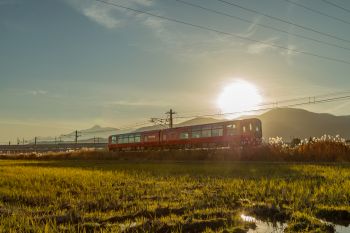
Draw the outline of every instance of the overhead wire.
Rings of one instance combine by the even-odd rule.
[[[219,11],[209,8],[196,4],[190,3],[186,1],[182,0],[174,0],[176,1],[186,5],[194,7],[210,12],[220,15],[235,19],[244,22],[256,25],[257,26],[265,28],[292,36],[301,38],[318,43],[323,44],[330,46],[336,47],[342,49],[349,50],[350,52],[350,47],[345,47],[340,45],[314,38],[295,33],[290,32],[286,30],[281,29],[271,26],[259,23],[257,23],[251,20],[247,20],[247,19],[220,11]]]
[[[272,106],[277,107],[284,103],[290,103],[300,101],[306,101],[310,102],[314,99],[324,98],[329,97],[337,97],[340,95],[350,95],[350,90],[346,90],[342,91],[332,92],[328,93],[319,95],[312,96],[302,97],[287,99],[276,101],[270,101],[261,103],[255,106],[257,107]],[[196,112],[200,114],[194,114],[186,116],[185,118],[199,117],[204,116],[206,116],[219,115],[223,113],[209,114],[203,114],[203,112]],[[188,112],[185,114],[189,114]]]
[[[262,107],[260,108],[252,109],[248,110],[233,112],[227,112],[210,114],[196,115],[189,115],[179,116],[173,117],[179,119],[184,119],[198,117],[208,117],[219,116],[234,115],[247,113],[265,111],[277,108],[282,108],[295,107],[310,104],[315,104],[331,102],[343,100],[350,100],[350,95],[334,96],[335,97],[323,98],[322,100],[322,97],[327,97],[327,95],[321,95],[317,96],[314,96],[298,98],[291,99],[287,100],[283,100],[278,102],[269,102],[258,105],[255,107]],[[279,104],[284,103],[297,102],[295,101],[299,101],[299,103],[294,103],[282,105]],[[346,93],[350,93],[350,91],[348,92],[343,92]],[[332,96],[329,93],[328,96]],[[268,106],[269,107],[264,107],[264,106]],[[332,94],[335,95],[337,94]],[[274,106],[269,106],[272,105]]]
[[[349,94],[350,96],[350,90],[343,90],[345,91],[340,91],[323,94],[319,95],[303,97],[294,98],[276,101],[263,102],[255,106],[255,107],[274,106],[271,108],[274,108],[282,105],[279,104],[285,103],[289,103],[299,101],[308,101],[310,102],[314,100],[312,99],[317,99],[322,98],[329,97],[333,96],[334,97],[341,95]],[[219,115],[226,114],[218,111],[218,113],[203,114],[203,112],[198,114],[188,115],[177,116],[173,118],[185,118],[202,117],[215,116]],[[236,112],[239,113],[246,113],[244,112]],[[232,113],[227,113],[230,114],[234,114]]]
[[[249,12],[267,17],[271,19],[285,23],[302,29],[326,36],[337,40],[345,42],[350,43],[350,40],[338,37],[328,33],[322,32],[313,28],[301,25],[284,19],[274,16],[243,6],[235,3],[229,2],[225,0],[216,0],[223,3],[227,5],[234,6],[234,7],[242,9]]]
[[[341,9],[349,13],[350,13],[350,10],[333,2],[326,0],[320,0],[322,1],[339,9]]]
[[[305,9],[318,14],[325,16],[334,20],[336,20],[343,23],[348,24],[350,24],[350,22],[334,16],[328,14],[312,8],[299,3],[300,2],[296,2],[291,0],[283,0],[289,3]]]
[[[248,113],[259,112],[270,110],[278,108],[289,108],[306,105],[326,103],[338,101],[350,100],[350,91],[343,91],[341,92],[335,92],[321,95],[306,97],[297,98],[279,101],[277,102],[269,102],[258,105],[262,107],[278,103],[277,104],[278,106],[259,108],[241,111],[209,114],[195,115],[182,115],[174,117],[174,119],[184,119],[198,117],[205,117],[222,116],[242,114]],[[63,143],[68,141],[54,140],[37,140],[37,143],[48,142]],[[134,124],[135,127],[145,125],[150,123],[145,121],[143,124],[139,123],[140,124]],[[294,102],[299,101],[301,102],[283,105],[279,105],[282,103]],[[25,140],[26,144],[34,144],[29,140]],[[8,141],[3,145],[8,144]],[[333,95],[334,97],[328,97]],[[37,139],[41,139],[38,136]],[[340,94],[344,94],[340,96]],[[166,125],[159,125],[162,126]],[[327,97],[329,98],[323,98]],[[127,128],[130,129],[132,128]]]
[[[330,57],[314,53],[296,49],[289,48],[281,45],[266,42],[255,39],[245,37],[232,33],[213,28],[205,26],[199,25],[169,17],[159,15],[151,13],[145,11],[132,8],[112,2],[101,0],[95,0],[95,1],[130,11],[137,12],[148,15],[158,18],[166,20],[193,27],[208,31],[209,31],[237,38],[241,40],[244,40],[252,42],[266,45],[291,52],[296,53],[298,53],[326,60],[342,63],[350,65],[350,61],[345,60],[337,58]]]

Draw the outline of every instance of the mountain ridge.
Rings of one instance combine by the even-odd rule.
[[[239,119],[252,118],[259,118],[262,122],[263,137],[267,139],[271,137],[281,136],[286,141],[290,141],[294,138],[300,138],[319,137],[325,134],[334,135],[339,135],[347,139],[350,139],[350,115],[338,116],[327,113],[318,113],[296,108],[276,108],[259,115],[243,116]],[[138,132],[150,130],[157,130],[166,128],[166,126],[162,125],[147,126],[136,129],[133,131],[123,131],[113,127],[103,127],[99,125],[95,125],[90,128],[78,131],[81,135],[77,140],[82,141],[91,142],[98,137],[100,142],[105,142],[109,135],[130,132]],[[226,120],[206,117],[197,117],[174,125],[174,127],[180,127],[193,125],[214,123]],[[75,137],[75,130],[73,132],[59,136],[56,140],[69,141],[74,141]],[[47,137],[48,141],[52,141],[55,137]]]

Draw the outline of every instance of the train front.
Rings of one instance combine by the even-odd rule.
[[[241,144],[244,145],[260,145],[262,141],[262,121],[256,118],[250,118],[252,119],[248,119],[242,120],[241,125],[241,131],[242,129],[241,136]]]

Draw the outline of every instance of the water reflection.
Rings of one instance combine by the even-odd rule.
[[[250,222],[255,222],[258,220],[256,218],[242,214],[241,213],[241,217],[243,221]]]
[[[240,216],[243,221],[249,222],[253,222],[255,223],[257,227],[254,229],[249,229],[248,233],[283,233],[285,228],[287,227],[287,224],[278,222],[274,223],[261,221],[251,216],[250,216],[242,214]]]
[[[340,225],[334,225],[335,227],[336,233],[350,233],[350,228],[348,225],[347,227]]]
[[[278,222],[274,223],[270,222],[265,222],[257,219],[251,216],[241,214],[240,218],[244,221],[249,222],[253,222],[257,225],[256,229],[249,229],[248,233],[283,233],[287,226],[287,224],[285,223]],[[350,226],[345,226],[334,224],[333,224],[336,233],[350,233]],[[327,222],[325,222],[331,224],[333,223]],[[323,222],[325,221],[320,220]]]

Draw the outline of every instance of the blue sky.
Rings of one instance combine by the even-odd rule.
[[[158,19],[147,15],[134,13],[92,0],[0,0],[0,142],[26,137],[56,135],[76,129],[87,128],[95,124],[118,127],[161,115],[171,107],[180,113],[217,111],[216,100],[223,87],[239,77],[256,85],[265,101],[274,101],[298,97],[317,95],[337,91],[349,90],[349,65],[325,60],[274,48],[266,45],[247,41]],[[256,24],[264,24],[345,47],[350,48],[350,43],[314,33],[227,5],[215,0],[184,0],[186,1],[247,19],[253,23],[246,23],[188,6],[174,0],[109,0],[122,5],[236,34],[240,36],[322,55],[350,61],[350,50],[336,48],[259,27]],[[281,0],[226,0],[240,5],[339,37],[350,40],[350,24],[343,23],[309,11]],[[350,22],[350,13],[326,4],[320,0],[294,0],[309,7]],[[338,102],[330,104],[305,107],[311,111],[326,112],[338,115],[350,115],[349,102]],[[336,0],[337,4],[350,9],[350,1]]]

